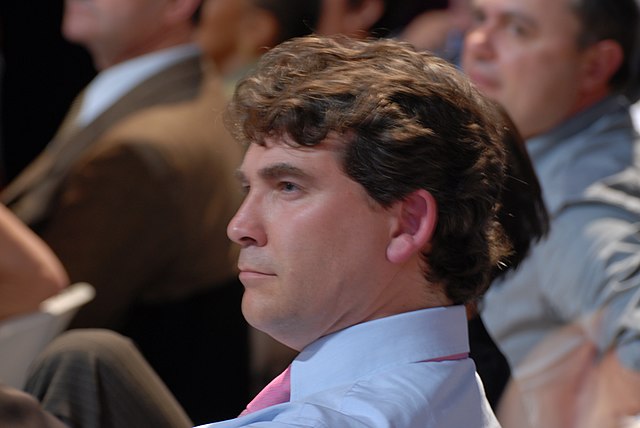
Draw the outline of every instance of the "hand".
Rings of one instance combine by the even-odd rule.
[[[577,410],[576,427],[595,428],[609,428],[640,427],[640,422],[631,422],[629,417],[640,414],[640,372],[629,369],[622,365],[615,351],[610,351],[595,365],[585,382],[578,401]]]
[[[514,372],[515,379],[511,380],[504,393],[498,409],[498,418],[504,428],[640,428],[640,422],[632,422],[630,417],[640,414],[640,373],[623,366],[614,349],[601,356],[580,326],[574,325],[565,328],[543,342]]]

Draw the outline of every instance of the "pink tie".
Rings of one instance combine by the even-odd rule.
[[[290,370],[291,366],[288,366],[282,373],[271,381],[263,390],[259,392],[253,400],[249,403],[244,411],[239,416],[243,416],[271,406],[289,401],[290,397]]]

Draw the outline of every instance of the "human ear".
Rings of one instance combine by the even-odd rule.
[[[386,254],[389,261],[393,263],[403,263],[408,260],[414,255],[422,251],[428,246],[436,228],[437,220],[437,204],[432,194],[426,190],[420,189],[411,193],[402,200],[397,202],[397,219],[391,239],[388,245]]]
[[[613,40],[609,39],[604,39],[588,47],[585,52],[583,67],[583,87],[586,91],[590,92],[600,87],[606,87],[612,76],[617,72],[623,61],[624,57],[624,53],[620,44]]]

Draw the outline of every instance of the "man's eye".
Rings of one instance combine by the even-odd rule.
[[[299,190],[298,186],[291,182],[281,182],[279,186],[281,191],[288,192],[293,192]]]
[[[511,22],[508,26],[508,30],[514,35],[518,37],[524,37],[528,36],[529,32],[529,28],[524,25],[521,24],[516,22]]]
[[[476,27],[480,25],[486,21],[486,16],[484,12],[477,10],[472,13],[472,24],[475,28]]]

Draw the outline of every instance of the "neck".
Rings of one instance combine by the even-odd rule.
[[[536,132],[526,132],[526,130],[521,130],[522,135],[525,140],[539,136],[548,132],[571,118],[577,114],[588,109],[604,99],[611,94],[611,91],[605,87],[600,90],[585,94],[578,99],[562,118],[551,126],[547,127]]]
[[[182,28],[178,28],[163,34],[163,37],[157,37],[140,40],[136,43],[126,47],[106,45],[94,46],[87,46],[93,58],[95,68],[100,71],[121,63],[143,55],[186,44],[191,43],[193,39],[191,28],[186,27]]]

